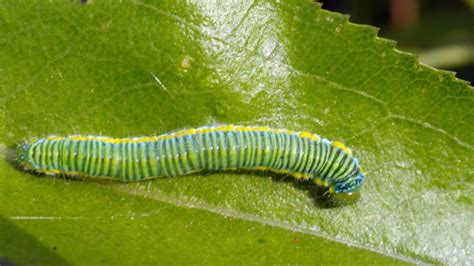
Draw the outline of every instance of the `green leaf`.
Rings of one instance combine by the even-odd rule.
[[[0,260],[23,264],[69,264],[234,263],[303,264],[336,263],[348,264],[425,262],[473,264],[473,212],[474,126],[473,111],[474,90],[452,74],[421,65],[414,56],[394,50],[394,43],[377,37],[375,28],[350,23],[345,16],[323,10],[311,1],[251,1],[227,2],[211,5],[204,1],[95,1],[85,5],[68,1],[37,2],[12,0],[0,2],[0,95],[2,99],[0,149],[3,159],[0,164]],[[99,134],[119,137],[158,134],[183,128],[225,123],[259,125],[312,131],[333,140],[341,140],[353,149],[367,172],[367,180],[356,203],[327,208],[313,188],[270,173],[222,173],[195,175],[127,184],[35,176],[17,169],[9,159],[16,142],[36,136],[78,134]]]

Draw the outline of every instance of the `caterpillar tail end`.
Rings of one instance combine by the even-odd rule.
[[[17,144],[16,150],[16,154],[14,160],[17,165],[21,168],[25,170],[31,170],[29,171],[35,170],[33,166],[29,160],[29,156],[28,156],[31,145],[31,144],[26,141],[22,141]]]

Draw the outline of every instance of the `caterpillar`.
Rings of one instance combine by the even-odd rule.
[[[22,167],[27,170],[49,175],[85,176],[111,179],[128,182],[153,178],[184,175],[206,170],[235,170],[239,169],[266,170],[288,174],[298,179],[309,180],[328,189],[332,193],[352,193],[360,188],[365,178],[358,161],[352,154],[351,150],[341,143],[336,141],[332,142],[313,133],[263,127],[252,127],[232,125],[205,127],[184,130],[150,137],[116,138],[101,136],[93,136],[73,135],[65,137],[51,136],[34,140],[20,144],[17,159]]]

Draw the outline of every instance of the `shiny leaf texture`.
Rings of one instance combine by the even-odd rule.
[[[351,23],[346,16],[326,11],[311,1],[224,1],[214,4],[204,1],[94,1],[88,4],[68,1],[1,1],[0,6],[0,79],[1,112],[0,211],[0,262],[53,264],[148,263],[266,263],[270,264],[361,263],[473,263],[474,89],[451,74],[420,64],[414,56],[396,50],[394,42],[378,38],[376,28]],[[230,123],[312,131],[333,140],[340,140],[353,149],[367,173],[367,180],[357,200],[344,204],[326,204],[324,197],[312,186],[270,173],[207,173],[128,184],[38,176],[20,171],[10,159],[15,143],[25,139],[50,135],[91,134],[121,137],[159,134],[183,128]]]

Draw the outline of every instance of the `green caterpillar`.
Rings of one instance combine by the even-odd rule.
[[[31,141],[19,146],[18,161],[25,169],[51,175],[86,176],[112,179],[127,182],[152,178],[183,175],[205,170],[227,170],[244,169],[269,170],[280,173],[287,173],[299,179],[309,179],[322,186],[328,187],[331,193],[351,193],[357,191],[365,180],[357,159],[352,156],[352,151],[339,142],[332,142],[313,133],[263,127],[250,127],[228,125],[213,127],[203,127],[185,130],[153,137],[115,138],[100,136],[86,136],[76,135],[65,137],[52,136]]]

